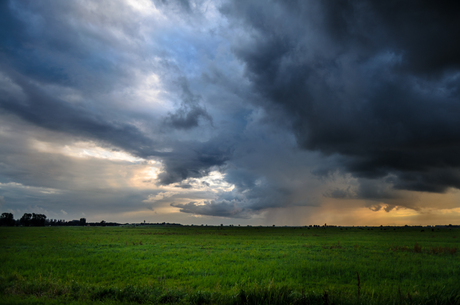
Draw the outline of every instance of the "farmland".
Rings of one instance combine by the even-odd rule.
[[[426,228],[397,227],[348,228],[227,227],[203,227],[124,226],[118,227],[0,227],[0,291],[2,303],[21,304],[54,304],[69,303],[108,304],[112,303],[189,304],[431,304],[460,304],[460,253],[459,249],[460,227]]]

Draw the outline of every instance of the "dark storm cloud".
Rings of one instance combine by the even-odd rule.
[[[104,28],[102,18],[105,13],[96,12],[92,15],[71,2],[53,3],[30,1],[2,1],[0,38],[2,42],[0,50],[0,63],[3,69],[11,69],[41,83],[64,85],[79,88],[84,88],[86,92],[110,90],[115,84],[117,80],[123,79],[128,80],[129,73],[124,68],[127,59],[123,57],[123,50],[117,52],[117,48],[122,48],[110,33],[110,27],[117,22],[115,15],[111,21],[111,16],[104,16],[107,23]],[[136,37],[135,33],[138,29],[135,25],[124,23],[120,28],[124,34]],[[107,15],[114,9],[108,4],[105,8]]]
[[[16,47],[20,46],[20,41],[23,36],[24,29],[24,25],[11,13],[10,6],[8,1],[2,1],[0,4],[0,38],[2,42],[2,52],[13,52]]]
[[[184,180],[190,178],[199,178],[208,175],[212,168],[222,166],[231,158],[232,152],[232,147],[225,143],[225,139],[213,139],[204,143],[195,142],[183,143],[178,143],[177,149],[170,153],[163,155],[164,171],[158,175],[159,181],[160,184],[165,185],[183,181]]]
[[[198,106],[191,106],[189,107],[185,106],[180,108],[174,113],[169,115],[166,120],[166,124],[178,129],[190,129],[199,125],[199,119],[202,118],[208,120],[212,123],[212,119],[205,109],[201,108]]]
[[[269,109],[281,107],[290,118],[299,146],[309,150],[316,150],[328,155],[339,154],[343,161],[339,166],[359,178],[379,178],[394,174],[394,188],[442,193],[450,187],[460,188],[459,170],[460,164],[460,122],[458,118],[460,114],[459,76],[460,72],[460,6],[457,2],[403,1],[297,1],[283,2],[235,1],[223,8],[222,12],[231,18],[244,21],[249,39],[234,43],[234,53],[246,66],[246,73],[256,91],[267,100],[265,107]]]
[[[458,70],[460,66],[460,42],[454,38],[460,36],[460,4],[456,1],[397,1],[393,0],[383,2],[355,3],[344,3],[328,10],[328,20],[331,24],[330,29],[339,39],[369,41],[369,45],[377,49],[386,49],[391,48],[404,53],[402,67],[412,73],[422,73],[428,76],[446,71]],[[359,25],[368,26],[367,29]],[[373,32],[374,28],[378,32]]]
[[[181,78],[180,83],[182,91],[182,102],[180,108],[177,109],[175,113],[170,113],[165,120],[165,124],[174,128],[181,129],[190,129],[196,127],[198,127],[200,118],[208,121],[212,126],[212,118],[204,108],[200,104],[201,97],[191,92],[188,82],[185,78]]]
[[[135,127],[124,122],[110,122],[101,114],[92,113],[83,107],[72,105],[47,94],[28,80],[18,74],[15,80],[20,86],[23,92],[26,97],[26,101],[20,101],[9,96],[0,97],[0,110],[15,115],[24,120],[37,126],[57,131],[64,132],[77,136],[95,139],[104,143],[108,143],[122,148],[139,156],[146,157],[153,155],[154,150],[152,141],[143,134]]]

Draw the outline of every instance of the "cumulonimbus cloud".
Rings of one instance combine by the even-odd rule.
[[[442,193],[451,187],[460,188],[460,140],[460,81],[460,44],[457,38],[460,33],[459,4],[451,2],[432,2],[389,1],[378,3],[363,1],[292,1],[288,3],[272,1],[270,6],[261,1],[236,1],[224,7],[223,12],[233,20],[243,21],[251,39],[234,46],[235,55],[246,65],[246,73],[256,91],[265,98],[267,109],[281,106],[290,118],[299,146],[305,149],[319,151],[326,155],[338,154],[343,157],[341,168],[357,177],[368,178],[381,178],[391,174],[395,176],[394,188]]]

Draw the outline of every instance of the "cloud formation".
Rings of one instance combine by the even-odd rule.
[[[418,213],[431,209],[455,209],[459,204],[457,191],[460,187],[460,42],[460,5],[450,1],[433,2],[427,1],[270,1],[248,0],[197,1],[127,0],[90,2],[16,1],[0,2],[0,121],[0,192],[2,208],[21,213],[32,207],[59,217],[61,210],[76,218],[82,215],[114,215],[137,220],[146,217],[167,217],[163,221],[191,222],[197,215],[218,223],[223,219],[267,222],[292,217],[292,224],[303,222],[300,212],[305,213],[304,219],[332,218],[325,211],[341,211],[340,203],[353,209],[348,219],[361,220],[362,208],[377,213],[400,213],[405,209]]]
[[[190,129],[196,127],[198,127],[200,118],[208,121],[212,126],[212,118],[204,108],[200,106],[200,96],[196,95],[191,92],[187,82],[184,78],[181,83],[182,93],[182,102],[180,108],[174,113],[170,113],[165,120],[165,124],[174,128],[181,129]]]
[[[390,1],[379,3],[364,1],[293,1],[286,3],[274,0],[269,6],[259,1],[235,1],[223,7],[223,12],[230,18],[243,22],[249,36],[246,41],[234,45],[235,54],[245,64],[247,77],[252,81],[254,90],[266,98],[264,108],[281,107],[288,115],[299,146],[305,149],[319,151],[327,155],[337,154],[343,157],[342,168],[357,177],[379,178],[394,174],[394,188],[401,189],[444,193],[448,188],[460,188],[459,161],[460,124],[457,118],[460,112],[459,93],[460,44],[456,41],[460,30],[459,5],[452,2],[404,1]]]

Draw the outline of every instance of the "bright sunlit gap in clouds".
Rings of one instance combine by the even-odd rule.
[[[49,153],[56,153],[71,157],[80,158],[94,158],[111,160],[118,161],[127,161],[132,163],[137,162],[144,161],[144,159],[133,156],[125,152],[120,151],[113,149],[109,150],[109,149],[98,146],[93,142],[77,142],[71,145],[66,145],[62,147],[51,143],[42,142],[37,140],[32,140],[31,146],[35,149],[40,152]]]

